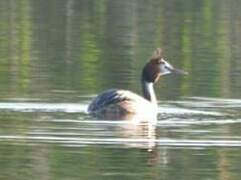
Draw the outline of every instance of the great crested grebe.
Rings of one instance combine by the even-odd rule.
[[[157,82],[161,76],[174,73],[175,74],[181,74],[185,75],[187,72],[174,68],[171,64],[164,60],[161,49],[157,48],[148,62],[144,67],[142,73],[141,81],[143,94],[143,97],[140,96],[130,91],[117,89],[111,89],[103,92],[95,98],[94,98],[88,108],[88,112],[96,116],[115,118],[117,118],[129,115],[137,115],[137,114],[141,116],[146,115],[152,115],[157,116],[157,101],[153,86]]]

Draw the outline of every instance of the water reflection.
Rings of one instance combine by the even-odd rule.
[[[12,132],[12,128],[5,128],[5,133],[0,136],[3,141],[11,140],[14,143],[56,143],[62,146],[79,146],[95,144],[118,145],[125,145],[125,147],[136,147],[151,150],[156,146],[195,147],[216,147],[220,146],[231,147],[241,146],[239,139],[239,135],[219,128],[229,125],[237,125],[241,122],[240,115],[240,111],[235,109],[240,109],[240,101],[236,100],[226,100],[226,104],[222,99],[206,98],[188,98],[181,101],[161,101],[162,107],[159,107],[159,116],[157,125],[146,123],[136,123],[135,121],[119,120],[94,119],[86,114],[87,104],[64,103],[46,103],[28,102],[30,103],[10,102],[0,103],[1,114],[11,114],[12,118],[11,122],[16,122],[15,133]],[[25,123],[32,121],[32,125],[21,128],[18,125],[18,121]],[[35,119],[31,120],[33,115]],[[188,134],[188,138],[183,138],[187,136]],[[225,111],[222,110],[224,107]]]
[[[75,90],[82,94],[92,93],[94,94],[110,87],[123,88],[138,91],[139,84],[136,80],[140,73],[141,68],[154,48],[162,45],[170,62],[190,72],[191,76],[184,79],[166,80],[158,89],[161,98],[175,98],[181,95],[192,96],[216,96],[236,98],[240,98],[240,52],[238,51],[240,42],[239,12],[234,12],[241,2],[230,3],[228,8],[225,1],[217,1],[196,3],[189,0],[182,3],[162,1],[164,2],[124,1],[96,1],[92,2],[71,0],[65,2],[53,0],[48,6],[45,2],[38,2],[27,0],[22,3],[13,0],[8,2],[0,2],[3,14],[0,18],[2,25],[0,30],[2,35],[1,39],[0,64],[1,81],[0,94],[1,98],[7,97],[24,97],[22,96],[52,98],[52,90]]]
[[[4,163],[5,170],[1,168],[6,174],[14,168],[16,163],[21,165],[28,160],[28,167],[20,167],[29,171],[31,175],[37,176],[40,173],[44,173],[48,177],[53,177],[49,173],[50,169],[55,169],[57,178],[65,175],[75,178],[84,177],[88,179],[102,178],[129,177],[174,177],[175,174],[169,173],[177,170],[182,167],[198,172],[202,169],[202,175],[211,171],[205,169],[198,159],[211,159],[213,161],[204,163],[210,168],[215,169],[224,168],[224,166],[233,167],[234,158],[230,157],[230,152],[237,159],[241,145],[240,122],[241,122],[240,111],[240,100],[225,100],[217,98],[201,98],[199,97],[187,98],[177,101],[160,101],[158,122],[156,126],[148,124],[137,124],[132,121],[96,119],[94,119],[86,114],[87,105],[91,98],[87,97],[80,103],[50,103],[33,100],[20,99],[17,101],[0,102],[0,120],[1,122],[0,147],[1,154],[5,154],[5,157],[1,157],[1,161],[6,162],[10,159],[13,164]],[[9,177],[15,178],[17,174],[11,174]],[[212,162],[217,162],[217,165],[213,166]],[[31,153],[26,157],[26,151]],[[81,170],[81,174],[74,173]],[[21,175],[26,179],[26,174]],[[10,152],[16,152],[17,154],[13,154]],[[144,168],[149,172],[143,171]],[[185,163],[191,164],[191,167]]]
[[[127,0],[118,1],[104,0],[93,1],[79,0],[53,0],[45,1],[23,0],[1,0],[0,5],[0,168],[0,179],[92,179],[240,179],[240,171],[241,113],[240,93],[241,83],[241,38],[240,33],[241,1],[222,0],[202,1],[184,0],[161,1]],[[93,119],[85,113],[91,96],[109,88],[123,88],[140,93],[139,81],[140,71],[153,48],[162,46],[169,61],[177,66],[188,71],[191,75],[184,78],[165,77],[156,88],[157,95],[160,100],[158,122],[154,129],[148,126],[138,126],[129,122]]]

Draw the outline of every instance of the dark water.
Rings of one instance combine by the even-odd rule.
[[[214,179],[227,180],[240,179],[241,173],[241,69],[241,10],[241,1],[223,0],[183,1],[175,0],[165,1],[123,0],[119,1],[109,0],[67,0],[36,1],[32,0],[0,0],[0,179],[10,180],[15,179],[136,179]],[[101,91],[112,87],[127,89],[140,93],[139,77],[141,69],[156,47],[162,47],[169,62],[188,71],[191,75],[184,77],[165,76],[156,86],[156,91],[159,101],[159,113],[157,126],[153,127],[137,125],[130,122],[93,119],[85,111],[92,97]]]

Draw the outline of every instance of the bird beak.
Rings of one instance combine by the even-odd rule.
[[[172,67],[173,66],[166,66],[166,70],[167,68],[169,72],[176,75],[187,75],[190,74],[186,71]]]
[[[186,71],[174,68],[170,69],[169,69],[173,74],[180,75],[186,75],[190,74]]]
[[[184,75],[188,75],[188,72],[187,72],[183,70],[178,69],[174,67],[166,61],[163,59],[162,60],[162,64],[160,66],[160,70],[162,75],[169,74]]]

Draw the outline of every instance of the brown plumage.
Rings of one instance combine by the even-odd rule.
[[[160,72],[158,71],[160,71],[158,66],[160,62],[160,60],[158,59],[152,59],[149,61],[150,62],[146,64],[143,70],[143,72],[145,75],[147,80],[149,80],[151,82],[155,83],[159,80],[160,76]]]
[[[143,72],[148,80],[151,82],[156,83],[159,79],[161,75],[160,73],[160,69],[159,66],[163,61],[162,62],[163,58],[162,50],[161,48],[157,48],[153,53],[148,63],[144,66],[143,71]]]

